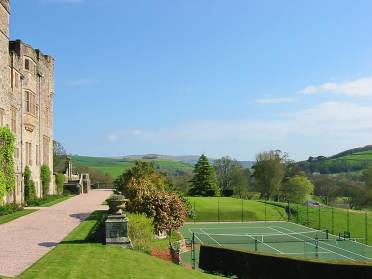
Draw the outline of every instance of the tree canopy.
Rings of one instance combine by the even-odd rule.
[[[207,157],[203,153],[200,157],[197,163],[194,168],[194,175],[191,181],[192,183],[189,194],[193,196],[220,196],[220,190],[217,181],[216,174],[214,169],[211,165]]]

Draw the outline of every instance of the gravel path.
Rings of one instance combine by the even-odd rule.
[[[90,193],[73,197],[63,202],[48,208],[43,208],[35,212],[0,226],[0,275],[11,277],[17,276],[38,260],[57,245],[61,241],[76,227],[95,210],[106,209],[106,206],[100,205],[104,200],[111,195],[111,191],[107,190],[92,190]]]

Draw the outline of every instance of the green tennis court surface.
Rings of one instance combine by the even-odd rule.
[[[353,239],[353,235],[348,239],[330,234],[326,231],[317,230],[293,223],[285,222],[255,222],[253,223],[214,223],[186,224],[181,230],[184,237],[191,243],[194,236],[196,262],[198,259],[198,248],[201,244],[212,245],[235,249],[277,254],[310,259],[337,260],[344,260],[353,262],[358,261],[372,261],[372,247],[362,243],[364,239]],[[183,259],[187,262],[191,262],[191,252],[184,254]]]

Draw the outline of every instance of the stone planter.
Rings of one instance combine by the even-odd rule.
[[[109,207],[109,214],[114,215],[123,215],[123,213],[125,209],[125,205],[128,200],[122,195],[113,195],[113,196],[106,200]]]

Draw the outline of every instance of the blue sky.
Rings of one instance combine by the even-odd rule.
[[[278,149],[288,152],[291,158],[298,160],[317,155],[331,155],[348,148],[372,144],[372,28],[372,1],[314,0],[310,1],[186,0],[12,0],[11,39],[20,38],[56,58],[55,137],[72,154],[106,156],[152,153],[180,155],[205,153],[212,157],[227,155],[243,160],[252,160],[259,151]]]

